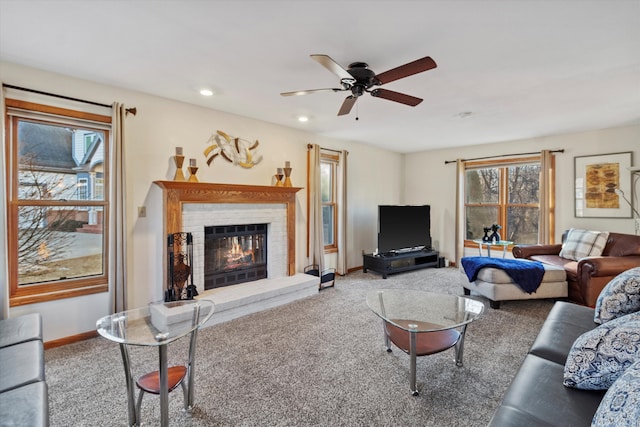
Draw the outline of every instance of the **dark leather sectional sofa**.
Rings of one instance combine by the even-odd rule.
[[[23,426],[36,427],[49,425],[48,389],[45,380],[44,353],[42,329],[42,317],[38,314],[30,314],[7,319],[0,320],[0,426]]]
[[[599,326],[594,321],[594,309],[567,302],[557,302],[551,310],[530,350],[506,392],[489,425],[494,427],[501,426],[590,426],[595,413],[606,391],[586,391],[563,386],[564,365],[568,354],[575,340],[585,332]]]

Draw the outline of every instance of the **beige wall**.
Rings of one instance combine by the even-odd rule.
[[[183,146],[186,157],[195,157],[199,163],[198,179],[205,182],[270,185],[272,174],[288,160],[293,168],[292,179],[294,186],[304,187],[306,183],[306,144],[317,143],[324,147],[349,150],[348,263],[352,267],[362,265],[362,250],[375,250],[377,211],[377,204],[401,202],[402,180],[402,155],[357,143],[326,138],[309,133],[128,90],[116,88],[7,63],[0,63],[0,79],[3,83],[51,92],[107,104],[117,101],[138,108],[138,116],[126,118],[126,171],[129,307],[140,307],[157,298],[162,287],[162,250],[164,243],[160,207],[154,204],[155,180],[173,179],[174,168],[171,158],[176,146]],[[40,312],[44,315],[45,341],[94,330],[96,319],[109,312],[108,294],[90,296],[11,308],[10,316],[31,312]],[[244,169],[217,158],[210,167],[206,166],[203,151],[211,134],[218,129],[249,140],[259,139],[263,162],[251,169]],[[297,196],[296,261],[299,272],[306,264],[306,190],[301,190]],[[7,302],[6,268],[0,270],[0,300],[6,308]],[[138,206],[147,206],[147,218],[137,218]],[[6,206],[2,199],[3,215]]]
[[[557,194],[557,235],[565,228],[575,226],[633,233],[632,220],[573,219],[573,156],[634,150],[635,165],[639,158],[640,125],[591,132],[403,155],[362,144],[325,138],[309,133],[128,90],[121,89],[7,63],[0,63],[0,79],[4,83],[57,93],[107,104],[117,101],[138,108],[138,116],[126,119],[126,157],[129,308],[141,306],[156,298],[162,285],[162,250],[164,243],[156,188],[151,182],[172,178],[174,146],[182,146],[187,157],[196,157],[200,166],[197,178],[206,182],[270,185],[272,173],[287,160],[291,161],[293,169],[292,179],[295,186],[305,187],[306,144],[317,143],[324,147],[349,150],[348,194],[348,268],[362,266],[362,251],[370,252],[376,248],[377,204],[430,204],[432,208],[432,236],[444,256],[453,257],[455,165],[444,165],[444,160],[508,153],[564,148],[566,153],[558,155]],[[12,316],[30,312],[41,312],[44,318],[45,341],[52,340],[94,330],[95,320],[109,312],[108,295],[100,294],[8,309],[6,267],[0,269],[0,306]],[[247,170],[216,159],[210,167],[205,166],[203,152],[210,134],[218,129],[249,140],[258,139],[264,160],[255,168]],[[299,272],[306,264],[306,190],[298,192],[296,258]],[[5,200],[1,199],[2,208],[0,237],[4,237]],[[147,218],[137,218],[138,206],[147,206]],[[7,250],[2,246],[2,267]],[[4,189],[4,177],[2,173],[0,184]]]
[[[555,240],[559,241],[564,230],[573,227],[612,231],[633,234],[635,229],[633,219],[574,218],[574,157],[581,156],[632,151],[632,165],[640,166],[640,124],[624,127],[522,140],[453,149],[430,151],[406,155],[405,163],[405,203],[410,204],[431,204],[432,238],[437,241],[442,255],[454,259],[455,207],[455,163],[445,165],[445,161],[514,153],[538,152],[543,149],[565,149],[564,153],[556,153],[556,221]]]

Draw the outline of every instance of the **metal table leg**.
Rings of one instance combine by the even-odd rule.
[[[410,386],[411,392],[414,397],[419,395],[416,384],[416,353],[417,325],[413,324],[409,324],[408,326],[410,329],[409,333],[410,349]]]
[[[383,330],[383,334],[385,347],[387,352],[392,352],[391,346],[388,334],[387,333],[386,325],[386,321],[383,320],[382,322]]]
[[[135,401],[135,390],[131,368],[130,359],[127,345],[123,343],[120,343],[120,348],[125,372],[126,388],[127,386],[128,414],[129,426],[135,426],[139,425],[139,414],[137,413]],[[114,320],[119,331],[120,336],[125,336],[124,324],[125,320],[125,316],[120,316]]]
[[[187,384],[187,388],[184,405],[184,409],[188,412],[192,410],[194,405],[194,381],[195,361],[196,343],[199,327],[196,327],[191,334],[189,352]],[[199,325],[200,307],[196,305],[193,315],[192,321],[194,325]]]
[[[121,343],[120,348],[125,372],[125,376],[127,391],[127,398],[128,402],[127,406],[128,410],[128,416],[129,426],[135,426],[139,425],[138,415],[136,410],[135,397],[135,389],[132,374],[131,375],[130,361],[128,351],[126,344]]]
[[[460,337],[455,345],[455,363],[457,367],[463,367],[463,361],[464,341],[468,324],[465,324],[461,329],[460,333]]]
[[[161,425],[163,427],[168,427],[169,424],[168,419],[168,373],[167,350],[167,345],[159,345],[159,370],[160,392]]]
[[[387,332],[386,325],[386,321],[383,319],[382,323],[383,327],[383,331],[385,344],[387,352],[392,352],[389,338]],[[383,317],[386,317],[386,313],[384,303],[383,296],[383,292],[379,290],[378,294],[380,306]]]

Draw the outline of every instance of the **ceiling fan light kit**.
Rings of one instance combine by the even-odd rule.
[[[333,92],[350,91],[351,95],[347,96],[343,102],[338,112],[338,116],[349,114],[357,99],[365,93],[369,93],[373,96],[414,107],[421,103],[422,99],[409,95],[381,88],[371,88],[423,72],[437,67],[435,61],[428,56],[392,69],[377,75],[369,68],[367,63],[361,62],[352,62],[346,70],[327,55],[315,54],[310,57],[340,78],[341,88],[335,88],[315,89],[281,93],[282,96],[290,96],[303,95],[321,92]]]

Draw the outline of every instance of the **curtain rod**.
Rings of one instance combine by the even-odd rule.
[[[42,95],[50,96],[73,101],[80,102],[101,107],[112,108],[111,105],[104,104],[92,101],[66,96],[38,90],[7,84],[3,84],[2,86],[8,88],[25,91]],[[135,116],[138,110],[134,107],[132,108],[127,108],[126,112],[131,114]]]
[[[320,147],[321,150],[334,152],[337,153],[341,153],[344,151],[332,149]],[[308,144],[307,147],[308,151],[309,150],[313,148],[313,145],[312,144]]]
[[[519,153],[499,155],[480,157],[468,159],[461,159],[464,161],[471,161],[488,159],[495,158],[506,157],[526,155],[540,154],[540,152],[530,152],[526,153]],[[564,153],[564,149],[560,149],[556,150],[552,150],[549,152],[554,153]],[[453,163],[457,163],[457,159],[452,161],[447,161],[443,162],[446,164]]]

